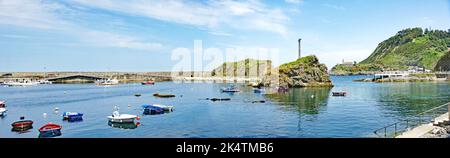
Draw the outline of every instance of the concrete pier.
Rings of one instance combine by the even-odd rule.
[[[414,128],[411,130],[407,131],[396,137],[397,138],[421,138],[425,135],[431,132],[436,128],[435,124],[438,124],[447,121],[447,123],[450,119],[450,117],[449,113],[447,113],[435,118],[434,122],[418,126],[419,127]],[[450,104],[448,108],[450,109]]]

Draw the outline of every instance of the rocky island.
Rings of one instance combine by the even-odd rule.
[[[247,59],[235,62],[227,62],[223,64],[211,71],[211,77],[228,78],[234,78],[237,80],[241,79],[242,80],[250,78],[254,78],[262,85],[268,87],[274,87],[278,86],[295,88],[308,87],[332,87],[333,85],[330,79],[327,68],[325,64],[321,64],[316,56],[306,56],[292,62],[283,64],[278,67],[273,68],[271,60],[265,60]]]
[[[273,86],[292,87],[296,88],[307,87],[332,87],[333,85],[330,79],[327,68],[325,64],[321,64],[316,56],[307,56],[299,59],[293,62],[287,63],[280,66],[276,68],[272,71],[270,75],[266,75],[262,82],[266,86]]]

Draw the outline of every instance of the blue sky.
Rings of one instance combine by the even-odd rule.
[[[217,48],[224,51],[228,48],[274,48],[279,50],[279,64],[297,59],[297,38],[303,38],[303,55],[314,54],[330,68],[343,60],[350,61],[361,61],[370,55],[379,43],[405,28],[420,27],[445,30],[450,29],[450,0],[444,0],[278,0],[220,1],[206,0],[202,1],[132,0],[62,0],[58,1],[42,0],[0,0],[0,72],[19,71],[131,71],[135,72],[152,71],[170,71],[178,61],[171,59],[173,49],[182,47],[193,49],[194,40],[202,40],[204,48]]]

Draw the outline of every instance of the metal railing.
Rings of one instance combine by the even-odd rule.
[[[392,124],[390,124],[374,131],[375,135],[382,138],[394,138],[402,133],[420,125],[429,123],[434,122],[435,122],[435,118],[448,112],[448,108],[450,104],[450,102],[420,113],[416,115],[409,119],[402,120]]]

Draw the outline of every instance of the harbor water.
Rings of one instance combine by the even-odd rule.
[[[64,84],[42,85],[26,87],[0,87],[0,100],[7,100],[7,115],[0,118],[0,138],[37,138],[39,134],[38,129],[43,125],[50,122],[62,125],[62,134],[59,138],[160,138],[230,138],[325,138],[356,137],[375,137],[373,131],[388,124],[412,117],[418,113],[450,101],[450,83],[444,82],[416,83],[385,83],[353,82],[353,80],[363,78],[368,76],[336,76],[332,78],[335,88],[315,88],[293,89],[286,93],[267,95],[252,92],[252,88],[237,84],[242,92],[233,94],[220,92],[220,88],[228,86],[222,83],[186,83],[162,82],[154,85],[124,84],[115,86],[103,87],[90,84]],[[139,115],[138,125],[125,126],[108,124],[107,116],[112,114],[115,105],[119,108],[120,113]],[[175,106],[174,112],[158,115],[142,115],[141,104],[159,104]],[[18,120],[21,116],[34,121],[33,128],[27,132],[21,133],[11,131],[11,123]],[[84,113],[82,122],[68,122],[62,121],[62,112],[77,112]],[[152,93],[169,94],[176,94],[175,98],[155,98]],[[331,92],[347,91],[347,97],[332,97]],[[213,102],[205,98],[231,98],[231,101]],[[252,103],[264,99],[266,103]],[[139,98],[133,95],[137,93],[143,94]]]

